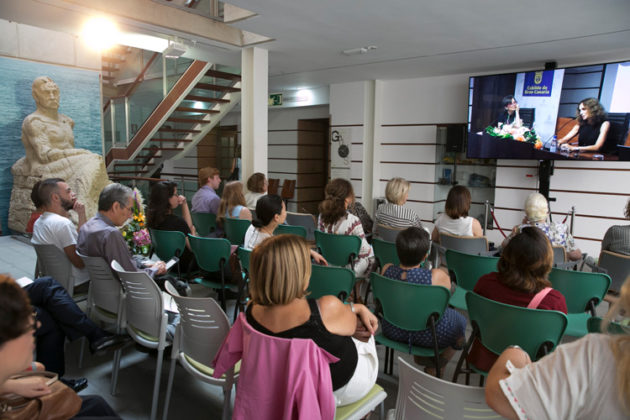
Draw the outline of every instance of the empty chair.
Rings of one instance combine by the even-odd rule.
[[[225,278],[224,267],[227,263],[230,256],[230,252],[231,248],[230,243],[227,239],[219,238],[203,238],[194,236],[190,234],[188,236],[191,247],[198,265],[201,269],[211,273],[218,272],[220,277],[220,282],[212,281],[205,278],[195,278],[195,282],[209,288],[218,289],[221,303],[222,310],[226,310],[225,293],[225,288],[232,288],[232,284],[225,284]]]
[[[602,301],[607,292],[611,282],[610,277],[602,273],[590,273],[586,272],[562,270],[554,267],[548,276],[553,288],[562,293],[566,301],[568,312],[568,324],[565,334],[580,337],[588,333],[587,326],[587,322],[590,317],[596,315],[595,310],[596,306]]]
[[[473,290],[479,278],[484,275],[497,270],[498,257],[491,257],[468,254],[450,249],[447,249],[445,254],[448,269],[454,275],[457,286],[453,294],[450,299],[449,304],[456,308],[465,310],[467,309],[465,295],[469,291]]]
[[[229,217],[224,218],[224,229],[226,234],[226,238],[229,240],[232,245],[242,245],[244,241],[245,235],[248,229],[251,224],[251,221],[246,219],[241,219]]]
[[[37,265],[41,274],[52,277],[63,286],[71,297],[73,296],[74,287],[72,273],[72,266],[70,261],[67,257],[65,253],[54,245],[43,245],[33,244],[37,255]]]
[[[192,212],[191,215],[193,223],[197,230],[198,235],[203,237],[208,236],[215,231],[216,227],[216,214],[210,213],[206,213]]]
[[[124,302],[125,314],[123,320],[123,326],[135,342],[144,347],[158,350],[157,356],[150,419],[154,420],[157,414],[158,400],[164,350],[169,342],[167,335],[168,316],[164,309],[162,293],[150,276],[144,271],[129,272],[124,270],[115,259],[111,264],[112,269],[117,273],[125,289],[125,297]],[[120,366],[118,364],[113,367],[116,376]]]
[[[315,241],[314,233],[316,229],[316,221],[312,214],[304,213],[287,212],[286,224],[293,226],[301,226],[305,228],[307,233],[306,239],[310,241]]]
[[[530,128],[532,128],[535,120],[535,108],[520,108],[519,111],[519,115],[522,121],[523,126]]]
[[[212,361],[230,329],[230,325],[226,315],[213,298],[201,298],[181,297],[170,283],[166,283],[166,290],[176,302],[181,317],[173,341],[170,370],[167,385],[166,397],[163,412],[163,420],[167,419],[176,366],[178,361],[186,371],[201,381],[223,387],[223,420],[230,419],[231,389],[239,375],[230,368],[223,377],[217,378],[213,377]]]
[[[325,295],[332,295],[336,296],[343,301],[349,296],[356,279],[353,271],[347,268],[330,266],[324,266],[313,264],[311,276],[309,282],[308,291],[310,292],[309,297],[317,299]]]
[[[604,250],[600,254],[597,267],[594,271],[603,272],[609,275],[612,281],[610,288],[610,290],[616,293],[620,291],[621,286],[625,280],[630,274],[630,256],[616,253]]]
[[[398,342],[386,337],[381,333],[375,337],[377,342],[386,346],[386,353],[384,371],[391,374],[393,369],[393,354],[394,350],[424,357],[433,357],[437,373],[440,377],[440,370],[439,355],[445,349],[439,350],[436,332],[436,324],[446,309],[450,295],[449,290],[444,287],[409,283],[385,277],[373,272],[372,271],[370,279],[375,300],[379,301],[382,307],[384,320],[401,329],[409,331],[421,331],[429,328],[433,337],[433,348],[414,346],[410,343]]]
[[[399,373],[398,392],[393,420],[420,419],[498,419],[503,418],[495,413],[485,402],[485,389],[481,387],[467,386],[446,381],[423,372],[399,357],[398,361]]]

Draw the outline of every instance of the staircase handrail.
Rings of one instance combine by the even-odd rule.
[[[144,80],[144,76],[149,68],[155,60],[159,55],[159,53],[155,52],[148,61],[142,70],[138,75],[134,81],[132,82],[123,95],[113,97],[109,99],[102,109],[104,113],[110,105],[113,99],[120,99],[131,96],[136,87]]]

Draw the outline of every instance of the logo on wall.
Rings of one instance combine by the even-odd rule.
[[[523,91],[523,96],[532,96],[536,97],[547,96],[551,96],[554,71],[552,70],[545,71],[529,72],[525,73]]]
[[[338,168],[350,168],[350,149],[349,145],[345,144],[342,134],[337,130],[333,130],[331,134],[331,141],[333,144],[333,151],[334,149],[334,144],[338,142],[336,153],[333,152],[331,158],[332,162],[332,166]]]

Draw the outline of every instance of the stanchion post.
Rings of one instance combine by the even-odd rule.
[[[485,209],[484,218],[483,231],[483,235],[486,236],[486,231],[488,222],[489,206],[489,201],[487,200],[485,200]]]
[[[575,206],[572,206],[570,214],[571,215],[570,226],[570,231],[571,235],[573,235],[574,227],[575,209]]]

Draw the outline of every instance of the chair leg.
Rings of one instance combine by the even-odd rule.
[[[367,305],[368,303],[368,299],[371,289],[371,285],[369,281],[368,281],[365,295],[364,304]]]
[[[387,375],[387,371],[389,363],[389,349],[386,345],[385,347],[385,355],[383,369],[383,373]]]
[[[81,345],[78,363],[78,366],[81,370],[83,367],[83,361],[85,353],[85,347],[87,340],[87,338],[86,337],[82,337],[81,340]]]
[[[224,268],[224,264],[222,259],[219,265],[220,266],[221,280],[221,286],[220,295],[221,307],[224,312],[226,311],[226,306],[225,287]]]
[[[171,358],[170,363],[171,363],[167,385],[167,390],[163,410],[163,420],[167,420],[168,413],[171,395],[174,376],[175,371],[177,363],[177,359]]]
[[[119,349],[114,352],[113,368],[110,387],[110,393],[113,397],[116,393],[117,383],[118,379],[118,375],[120,366],[120,362],[122,351],[122,349]]]
[[[389,367],[389,375],[393,375],[393,371],[394,355],[394,349],[392,348],[390,348]]]
[[[223,388],[223,396],[224,400],[223,403],[222,420],[227,420],[231,419],[231,397],[232,383],[230,383],[228,387],[226,384]]]
[[[161,373],[163,358],[164,349],[158,350],[155,378],[153,390],[152,401],[152,405],[151,409],[150,420],[156,420],[158,401]]]

